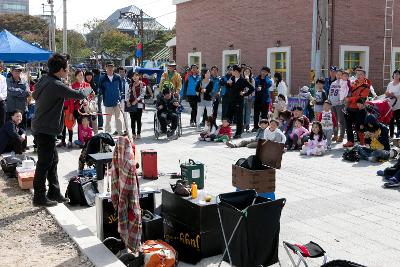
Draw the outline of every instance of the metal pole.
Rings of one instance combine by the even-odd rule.
[[[326,77],[328,68],[329,68],[328,63],[329,65],[328,58],[328,45],[329,47],[328,40],[328,0],[321,0],[321,7],[320,5],[321,11],[320,10],[321,18],[321,26],[320,24],[322,35],[321,33],[320,48],[321,53],[320,57],[321,57],[320,63],[321,63],[319,67],[321,68],[321,74]]]
[[[143,14],[143,10],[140,10],[140,22],[141,36],[142,52],[140,61],[141,65],[143,64],[144,54],[144,31]]]
[[[315,70],[316,58],[316,46],[317,28],[317,23],[318,5],[318,0],[313,0],[313,9],[312,28],[312,35],[311,54],[311,70]]]
[[[51,16],[50,14],[51,23],[50,21],[51,29],[51,50],[54,52],[56,52],[55,35],[55,26],[54,9],[54,1],[52,0],[48,0],[49,5],[51,10],[50,9]]]
[[[66,54],[67,54],[67,21],[67,5],[66,0],[63,0],[63,53]]]

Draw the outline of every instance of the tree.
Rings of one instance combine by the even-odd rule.
[[[2,14],[0,17],[0,28],[5,29],[28,42],[33,43],[38,43],[43,47],[48,48],[48,25],[47,21],[41,18],[24,14]]]
[[[102,52],[101,49],[100,41],[102,34],[113,30],[112,26],[109,24],[104,20],[96,19],[96,18],[92,20],[85,23],[84,22],[84,27],[88,33],[86,34],[86,38],[88,46],[96,52],[98,53]]]
[[[67,36],[68,36],[67,40],[68,54],[71,56],[72,62],[78,63],[78,61],[82,61],[82,59],[88,58],[91,56],[92,52],[87,46],[85,38],[82,34],[76,31],[72,30],[68,30]],[[56,47],[57,51],[62,51],[63,41],[63,33],[61,30],[57,30],[56,33]]]
[[[127,54],[132,55],[134,51],[134,48],[138,40],[128,34],[121,32],[117,30],[111,30],[101,34],[100,41],[100,47],[102,50],[115,56],[122,56]]]
[[[174,35],[172,31],[158,31],[154,40],[146,43],[143,46],[144,54],[144,58],[146,59],[150,59],[158,52],[164,48],[166,43],[171,39],[175,36]]]

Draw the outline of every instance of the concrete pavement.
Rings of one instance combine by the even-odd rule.
[[[281,170],[277,170],[277,185],[276,192],[277,198],[287,198],[287,203],[283,210],[281,222],[281,240],[299,243],[306,243],[311,240],[320,244],[327,252],[330,258],[351,260],[369,266],[400,266],[400,208],[400,191],[382,189],[382,179],[376,175],[376,171],[391,165],[391,163],[373,164],[366,162],[352,163],[341,161],[342,150],[338,144],[333,150],[323,157],[310,157],[300,156],[298,152],[289,152],[284,154]],[[236,160],[254,154],[255,150],[244,148],[231,149],[220,143],[197,142],[198,135],[194,128],[186,127],[189,123],[189,114],[182,114],[183,136],[176,141],[155,140],[153,136],[153,111],[147,110],[143,114],[142,139],[136,142],[138,149],[156,149],[158,153],[159,173],[179,172],[179,163],[190,158],[204,163],[206,167],[205,190],[214,195],[235,190],[231,183],[231,166]],[[76,172],[80,150],[71,150],[59,149],[59,174],[62,192],[66,189],[68,181]],[[95,234],[96,230],[95,208],[73,207],[72,212]],[[145,185],[160,189],[169,187],[170,179],[165,175],[154,181],[141,181]],[[197,266],[216,266],[219,261],[218,256],[201,261]],[[289,260],[281,245],[279,255],[283,266],[290,266]],[[313,266],[319,266],[321,260],[312,260]],[[157,195],[157,205],[161,202],[160,195]],[[183,263],[179,266],[191,266]],[[249,134],[243,138],[253,136]]]

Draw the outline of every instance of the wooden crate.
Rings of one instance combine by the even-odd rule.
[[[232,185],[237,188],[243,190],[248,189],[252,189],[257,190],[255,191],[259,193],[270,192],[275,192],[276,171],[275,169],[257,170],[252,170],[241,167],[236,165],[232,165]]]

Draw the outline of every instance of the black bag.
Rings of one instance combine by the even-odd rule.
[[[16,155],[12,156],[8,156],[2,159],[0,162],[1,167],[4,173],[9,177],[16,177],[16,168],[22,165],[22,161],[25,160],[32,160],[35,162],[34,158],[24,155]]]
[[[342,156],[344,160],[352,162],[358,162],[361,158],[359,153],[357,149],[355,148],[351,148],[353,149],[347,150],[345,151]]]
[[[93,179],[89,177],[82,177],[79,176],[72,178],[69,182],[65,195],[65,197],[69,198],[70,200],[69,204],[72,205],[91,206],[95,206],[95,196],[98,192],[97,186]]]
[[[253,155],[251,156],[250,156],[246,159],[242,158],[237,161],[236,164],[237,165],[244,168],[252,170],[264,170],[269,168],[261,163],[261,161],[257,156]]]
[[[187,180],[178,180],[177,179],[176,184],[170,184],[172,191],[176,194],[185,197],[187,197],[191,195],[191,189],[190,185],[187,184]]]

